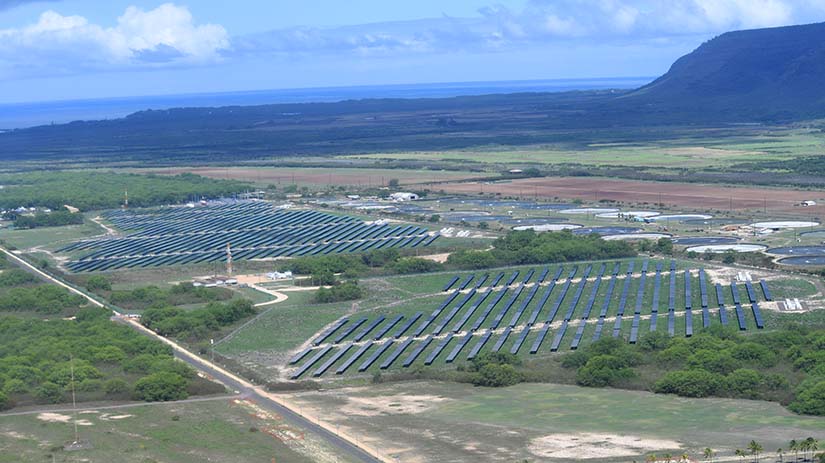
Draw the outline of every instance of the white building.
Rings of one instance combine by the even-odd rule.
[[[266,274],[266,277],[270,279],[271,280],[278,280],[289,279],[293,277],[293,273],[290,271],[283,272],[279,272],[275,271],[277,272],[271,272]]]
[[[394,201],[401,202],[417,200],[420,198],[417,194],[409,192],[397,192],[390,195],[390,199]]]

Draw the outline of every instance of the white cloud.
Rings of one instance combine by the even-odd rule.
[[[696,44],[714,35],[733,30],[777,26],[825,19],[825,0],[528,0],[525,6],[518,10],[499,5],[482,8],[477,17],[454,18],[448,17],[326,28],[305,27],[277,30],[236,38],[233,42],[235,53],[247,55],[271,53],[298,56],[314,56],[349,52],[359,55],[387,55],[395,53],[428,53],[466,51],[476,52],[514,50],[527,46],[543,46],[561,41],[572,41],[591,44],[645,43],[654,46],[674,40],[690,40]]]
[[[0,30],[0,69],[8,73],[33,74],[71,72],[84,69],[105,70],[148,66],[189,65],[213,62],[220,58],[220,53],[230,47],[228,32],[221,26],[211,24],[197,25],[187,8],[168,3],[151,10],[145,11],[133,6],[128,8],[113,28],[91,23],[83,16],[64,16],[52,10],[43,12],[36,23],[20,28]]]

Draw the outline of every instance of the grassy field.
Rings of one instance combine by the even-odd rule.
[[[576,458],[593,458],[594,462],[642,461],[647,453],[679,455],[687,451],[695,460],[701,460],[701,450],[709,446],[721,455],[732,456],[735,448],[745,448],[751,439],[759,441],[768,452],[787,445],[788,440],[820,435],[825,431],[825,422],[821,418],[796,416],[774,403],[724,399],[688,399],[642,392],[608,389],[591,389],[574,386],[550,384],[526,384],[500,389],[480,388],[462,384],[420,381],[387,384],[368,387],[297,394],[295,398],[305,407],[324,411],[334,423],[366,434],[376,443],[384,443],[402,461],[446,461],[463,462],[486,461],[569,461]],[[552,436],[560,438],[570,449],[555,441]]]
[[[57,227],[46,227],[27,230],[8,230],[4,229],[0,230],[0,240],[3,240],[10,245],[20,249],[26,249],[34,247],[44,247],[51,249],[82,239],[103,234],[104,230],[98,225],[90,220],[86,220],[85,224]]]
[[[316,436],[288,424],[280,417],[262,410],[250,402],[227,399],[214,401],[171,404],[152,404],[119,409],[87,410],[78,415],[80,439],[89,443],[91,448],[67,452],[62,447],[74,440],[71,418],[68,414],[7,416],[0,416],[0,463],[40,462],[104,462],[137,463],[160,462],[199,463],[207,461],[260,463],[273,461],[289,463],[348,461],[338,455]]]
[[[405,185],[486,177],[494,175],[494,173],[458,171],[411,169],[400,169],[328,167],[321,168],[313,167],[272,167],[257,166],[253,167],[178,167],[162,169],[136,169],[132,171],[139,173],[166,174],[171,175],[187,172],[218,179],[230,179],[250,182],[263,186],[274,185],[281,187],[292,185],[312,187],[328,186],[378,187],[387,185],[391,179],[397,179],[401,185]]]
[[[489,164],[518,164],[529,163],[553,165],[564,164],[578,164],[594,166],[628,166],[650,168],[721,168],[740,163],[788,159],[802,155],[815,155],[822,152],[825,141],[823,135],[803,130],[779,130],[773,133],[740,137],[717,138],[699,133],[694,137],[657,140],[653,142],[633,143],[607,143],[578,146],[558,145],[541,145],[515,148],[503,146],[484,149],[426,152],[377,153],[364,155],[350,155],[340,157],[346,159],[441,161],[456,161]]]

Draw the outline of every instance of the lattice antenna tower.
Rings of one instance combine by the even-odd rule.
[[[226,271],[228,276],[231,276],[233,272],[232,257],[231,248],[231,244],[227,242],[226,249]]]

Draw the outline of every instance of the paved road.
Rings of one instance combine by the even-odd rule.
[[[293,410],[282,399],[204,359],[197,356],[173,341],[146,328],[138,322],[116,313],[116,320],[126,324],[145,334],[171,346],[176,357],[234,390],[276,413],[294,424],[317,434],[345,455],[357,461],[373,463],[386,463],[394,460],[381,456],[378,451],[364,444],[359,444],[355,438],[339,432],[327,423],[308,417]],[[104,307],[103,303],[33,266],[1,246],[0,250],[26,270],[44,280],[58,285],[85,298],[91,303],[99,307]]]

